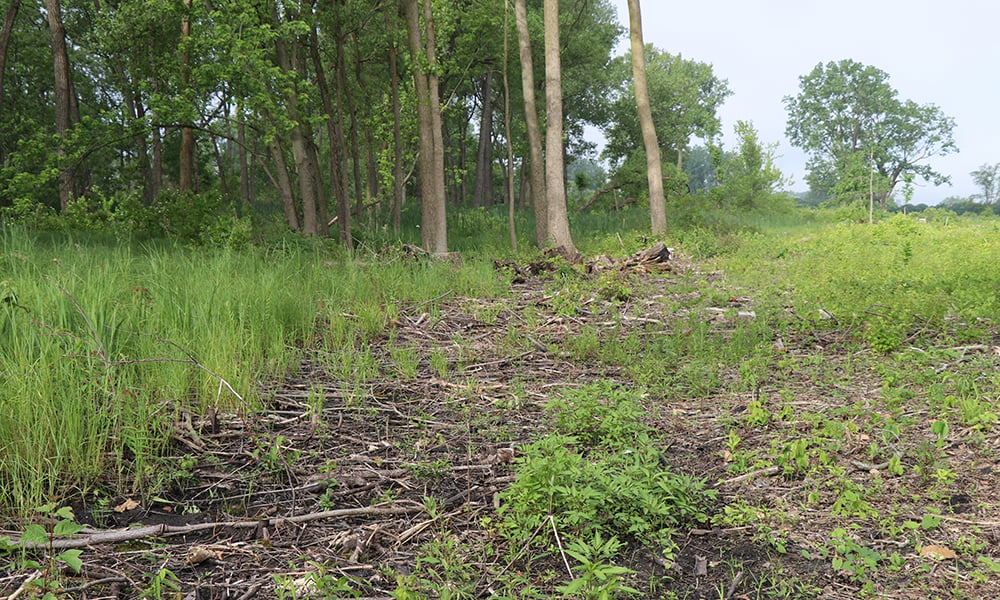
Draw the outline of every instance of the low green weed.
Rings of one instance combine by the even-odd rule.
[[[844,575],[852,581],[863,582],[869,580],[871,573],[877,569],[879,564],[884,558],[882,554],[856,542],[847,530],[843,528],[837,528],[830,533],[830,540],[828,549],[831,560],[831,565],[835,571]]]
[[[606,537],[627,536],[646,543],[672,547],[671,537],[676,527],[685,522],[703,522],[707,517],[707,504],[715,494],[700,480],[671,473],[662,466],[663,457],[648,427],[638,419],[642,413],[636,395],[615,388],[606,381],[568,392],[550,404],[557,432],[524,447],[517,466],[517,480],[501,494],[505,533],[511,540],[537,539],[543,547],[554,542],[543,526],[551,516],[558,531],[585,538],[600,533]]]
[[[42,574],[29,581],[29,585],[35,589],[42,600],[56,600],[62,584],[62,570],[67,569],[78,574],[83,566],[81,556],[84,550],[76,549],[67,549],[57,553],[53,545],[56,540],[73,536],[82,530],[83,526],[77,523],[72,509],[67,506],[60,507],[50,503],[34,510],[46,524],[32,523],[27,526],[21,535],[17,544],[12,543],[8,537],[0,538],[0,554],[21,554],[14,564],[20,569],[33,569]],[[47,557],[43,562],[28,557],[29,551],[25,548],[33,548],[37,551],[47,551]]]
[[[579,539],[573,540],[564,551],[580,563],[576,570],[579,574],[576,578],[557,589],[568,598],[578,598],[584,600],[601,600],[624,597],[622,595],[639,595],[640,591],[624,584],[622,579],[635,572],[630,569],[615,565],[611,562],[617,555],[623,544],[615,537],[603,539],[598,530],[590,542]]]

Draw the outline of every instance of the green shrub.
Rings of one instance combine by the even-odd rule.
[[[609,538],[626,538],[671,549],[673,531],[683,523],[704,521],[707,517],[706,508],[715,491],[706,489],[702,480],[672,473],[664,467],[664,456],[649,427],[641,422],[640,417],[645,414],[638,403],[638,396],[603,382],[570,391],[550,404],[557,431],[525,447],[517,465],[517,480],[501,495],[505,534],[513,540],[536,539],[553,543],[553,532],[545,523],[551,518],[556,530],[575,539],[589,539],[599,534]]]

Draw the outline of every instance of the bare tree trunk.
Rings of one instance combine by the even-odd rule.
[[[195,188],[195,157],[196,147],[193,127],[186,126],[181,128],[181,139],[179,159],[178,187],[180,192],[192,192]],[[185,44],[185,40],[190,37],[191,33],[190,15],[188,13],[191,9],[191,0],[184,0],[185,12],[182,18],[181,44]],[[190,84],[190,55],[186,47],[181,54],[182,86],[186,89]]]
[[[57,136],[65,139],[71,124],[71,88],[68,56],[64,25],[63,25],[59,0],[46,0],[45,4],[51,37],[51,47],[54,69],[55,97],[55,127]],[[59,165],[59,193],[61,209],[65,209],[72,199],[73,189],[73,171],[64,164]],[[64,160],[66,155],[62,141],[56,150],[61,164]]]
[[[225,164],[222,153],[219,148],[218,142],[218,138],[213,136],[212,141],[213,152],[216,163],[216,168],[218,172],[220,187],[220,192],[223,198],[228,198],[229,192],[228,178],[226,174]]]
[[[482,95],[478,145],[476,160],[475,180],[473,198],[473,207],[479,207],[492,205],[492,125],[493,115],[492,92],[493,64],[488,64],[486,73],[481,88]]]
[[[545,246],[548,233],[548,210],[545,189],[545,166],[542,151],[542,143],[535,94],[534,74],[525,0],[514,0],[515,18],[518,34],[520,60],[528,147],[529,186],[535,218],[536,242],[540,248]]]
[[[513,149],[511,137],[511,112],[510,91],[508,74],[509,66],[508,42],[509,36],[509,18],[510,8],[509,3],[505,2],[503,33],[503,71],[504,103],[504,134],[506,142],[507,159],[506,180],[506,195],[508,210],[508,228],[512,250],[517,253],[517,235],[515,221],[514,179],[515,175]]]
[[[152,130],[151,148],[152,162],[151,166],[152,170],[152,175],[150,195],[154,199],[159,195],[163,188],[163,146],[162,133],[160,128],[154,126]]]
[[[311,141],[306,134],[307,129],[298,107],[298,92],[293,88],[289,93],[286,105],[288,118],[292,123],[289,133],[290,142],[302,205],[302,231],[309,235],[320,235],[325,228],[326,223],[319,224],[320,180],[318,176],[318,166],[314,161],[309,148]],[[297,61],[290,55],[290,51],[284,40],[279,37],[275,41],[276,54],[279,67],[286,72],[292,72]],[[275,23],[278,22],[277,8],[273,6]]]
[[[419,0],[403,0],[407,23],[409,44],[414,66],[415,87],[417,94],[420,157],[422,220],[422,243],[425,249],[434,254],[447,253],[446,202],[444,190],[444,161],[437,76],[432,74],[436,65],[430,0],[424,2],[425,36],[421,36]],[[423,66],[424,61],[429,67],[426,73]]]
[[[351,157],[356,205],[356,219],[361,222],[363,218],[365,196],[363,182],[363,171],[361,163],[361,155],[359,137],[358,108],[351,93],[350,87],[346,85],[346,77],[344,77],[345,84],[341,88],[347,112],[350,116],[350,127]],[[360,84],[362,80],[362,59],[360,50],[356,50],[355,55],[355,81]],[[357,46],[357,36],[354,40]]]
[[[243,207],[247,207],[251,204],[250,185],[250,176],[246,135],[246,125],[242,118],[238,125],[237,134],[238,157],[240,176],[240,202]]]
[[[351,235],[351,224],[344,161],[342,152],[343,144],[343,116],[339,93],[334,101],[334,94],[329,86],[319,52],[318,35],[314,27],[311,33],[310,44],[310,52],[322,100],[327,117],[326,121],[330,147],[329,165],[331,184],[336,202],[339,240],[349,248],[353,248],[353,239]],[[343,49],[338,22],[333,34],[337,40],[335,44],[337,54],[335,62],[335,76],[339,82],[342,63],[342,53]]]
[[[277,137],[269,143],[269,148],[275,164],[276,176],[276,182],[282,201],[286,222],[293,231],[301,231],[301,228],[295,203],[295,197],[284,154]]]
[[[3,95],[5,70],[9,44],[13,28],[19,9],[21,0],[10,0],[2,28],[0,31],[0,117],[3,113]],[[4,164],[4,156],[0,147],[0,165]]]
[[[642,28],[640,0],[628,0],[630,23],[630,36],[634,90],[638,116],[646,154],[647,178],[652,234],[658,236],[666,234],[666,217],[661,158],[660,151],[652,115],[648,87]]]
[[[567,211],[564,169],[563,121],[559,24],[559,0],[544,0],[544,30],[546,93],[546,149],[545,162],[548,228],[546,238],[546,242],[567,255],[576,255],[577,251],[570,234]]]
[[[390,34],[389,53],[389,69],[391,102],[393,114],[393,161],[392,172],[393,182],[392,205],[392,222],[394,232],[399,233],[401,225],[401,213],[404,187],[403,170],[402,114],[399,84],[398,61],[398,51]],[[386,32],[391,34],[393,27],[391,20],[391,11],[385,10]]]

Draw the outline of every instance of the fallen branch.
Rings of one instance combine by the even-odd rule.
[[[720,484],[729,485],[747,480],[759,476],[769,476],[774,475],[780,472],[781,468],[777,466],[771,466],[728,479],[724,481],[720,481]]]
[[[386,516],[421,513],[425,510],[423,506],[417,505],[407,507],[378,505],[376,506],[325,511],[289,517],[268,518],[227,522],[212,522],[177,526],[164,524],[120,530],[106,530],[102,531],[84,530],[84,535],[55,539],[41,543],[12,540],[9,545],[26,550],[63,549],[81,548],[102,544],[115,544],[150,537],[159,537],[183,535],[214,529],[254,529],[264,525],[273,527],[288,524],[295,524],[325,519],[332,519],[359,516]]]

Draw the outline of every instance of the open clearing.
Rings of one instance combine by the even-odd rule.
[[[64,571],[58,597],[227,599],[327,597],[553,597],[566,577],[564,555],[500,536],[499,495],[514,479],[522,448],[554,427],[548,403],[565,390],[602,382],[637,393],[670,471],[703,479],[719,494],[703,509],[708,519],[677,526],[669,553],[628,540],[611,561],[634,571],[623,580],[647,598],[983,598],[1000,596],[1000,508],[994,481],[998,463],[994,385],[1000,354],[1000,339],[994,331],[991,342],[959,345],[947,331],[921,331],[922,344],[879,355],[834,321],[821,328],[797,328],[794,310],[760,311],[753,290],[735,288],[720,274],[676,256],[664,270],[624,261],[594,262],[589,271],[506,264],[513,283],[509,297],[488,300],[448,296],[430,303],[402,306],[386,331],[362,347],[312,353],[293,376],[266,386],[266,415],[186,414],[176,425],[171,452],[177,471],[175,488],[154,498],[105,498],[74,506],[76,519],[89,527],[75,536],[53,536],[53,549],[83,547],[81,574]],[[738,347],[748,327],[761,327],[773,333],[757,338],[754,357],[707,366],[701,357],[682,365],[656,339],[696,339]],[[11,599],[43,570],[17,569],[0,575],[0,589]],[[633,367],[664,362],[672,376],[659,387]],[[116,533],[134,525],[147,526],[142,536]],[[407,581],[408,596],[396,588]]]

